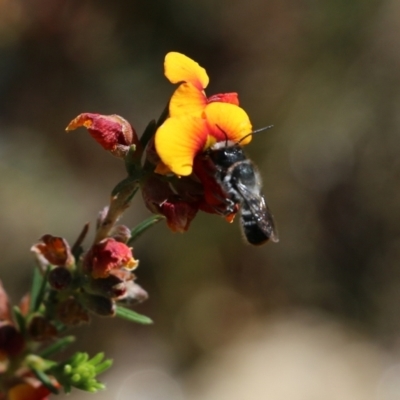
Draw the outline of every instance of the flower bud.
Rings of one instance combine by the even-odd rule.
[[[139,261],[133,258],[132,249],[125,244],[117,241],[113,238],[106,238],[100,242],[92,246],[92,247],[87,254],[84,260],[85,269],[90,273],[92,277],[96,279],[108,277],[112,270],[117,270],[124,268],[131,270],[137,267]]]
[[[72,325],[72,326],[80,324],[82,322],[89,322],[89,316],[87,312],[78,301],[74,297],[70,297],[59,304],[57,308],[57,316],[59,320],[63,323],[67,325]]]
[[[28,331],[31,337],[36,341],[44,341],[53,338],[57,336],[57,329],[44,317],[40,315],[37,315],[33,317],[28,326]]]
[[[100,316],[114,316],[116,312],[116,306],[113,300],[107,298],[102,296],[92,295],[84,293],[80,296],[80,300],[83,306],[88,310]]]
[[[0,354],[4,353],[10,356],[14,356],[21,352],[25,345],[23,337],[14,325],[7,321],[0,321]]]
[[[41,237],[41,242],[36,244],[30,249],[39,256],[44,258],[49,264],[60,266],[69,266],[73,264],[74,260],[73,256],[70,249],[69,245],[65,239],[61,237],[57,237],[47,234]]]
[[[67,268],[63,267],[56,267],[49,272],[48,281],[52,288],[56,290],[63,290],[67,288],[70,284],[72,280],[72,276],[70,271]]]
[[[93,138],[106,150],[110,151],[114,155],[118,157],[124,157],[128,152],[131,145],[133,144],[137,145],[139,141],[135,131],[129,123],[129,122],[120,116],[116,115],[103,115],[91,113],[82,113],[69,123],[65,131],[75,130],[79,127],[85,127]]]

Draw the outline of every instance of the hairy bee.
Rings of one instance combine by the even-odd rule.
[[[256,167],[252,161],[248,159],[239,143],[228,141],[218,142],[205,152],[205,157],[207,157],[213,165],[216,180],[223,190],[227,195],[226,202],[226,208],[222,213],[226,215],[230,214],[239,208],[241,225],[244,235],[249,243],[253,245],[260,245],[269,240],[276,242],[279,240],[272,215],[261,192],[262,188],[261,178]]]

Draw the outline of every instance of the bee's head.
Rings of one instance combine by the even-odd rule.
[[[228,168],[233,164],[239,161],[242,161],[246,159],[246,157],[242,148],[240,145],[231,141],[224,141],[222,142],[217,142],[209,149],[206,152],[210,159],[217,165]]]

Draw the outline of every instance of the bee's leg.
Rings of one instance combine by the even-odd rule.
[[[222,198],[218,196],[216,196],[217,199],[221,201],[221,203],[224,203],[224,206],[217,207],[217,206],[214,207],[215,211],[219,214],[223,216],[227,216],[237,212],[237,206],[235,202],[234,202],[230,199],[226,198]]]

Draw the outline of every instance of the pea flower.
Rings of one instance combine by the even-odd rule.
[[[172,52],[167,54],[165,61],[165,75],[173,83],[182,82],[172,96],[169,106],[169,117],[158,129],[155,135],[155,144],[156,150],[163,164],[176,175],[185,176],[192,174],[194,158],[217,142],[230,140],[234,142],[240,142],[243,146],[251,141],[251,135],[247,136],[252,130],[252,126],[248,116],[244,110],[238,106],[237,93],[218,94],[208,98],[203,91],[208,85],[209,79],[204,69],[191,59],[179,53]],[[160,171],[161,167],[155,170]]]

